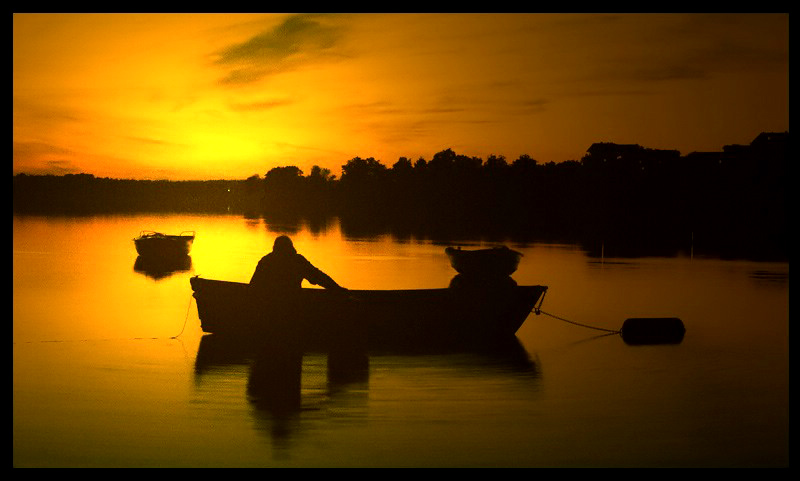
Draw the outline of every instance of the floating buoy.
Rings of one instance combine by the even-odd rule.
[[[623,324],[620,333],[625,343],[638,345],[645,344],[677,344],[681,342],[685,334],[685,327],[682,321],[678,318],[629,318]]]
[[[631,345],[658,344],[678,344],[682,342],[686,329],[680,318],[630,318],[625,321],[620,330],[607,329],[574,322],[546,312],[537,307],[535,310],[536,314],[544,314],[562,321],[579,326],[620,335],[625,343]]]

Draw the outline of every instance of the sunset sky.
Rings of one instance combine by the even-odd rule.
[[[389,167],[402,156],[415,160],[448,148],[469,156],[503,155],[510,161],[525,153],[541,162],[580,159],[593,142],[637,143],[645,147],[697,151],[719,151],[727,144],[748,144],[762,131],[789,131],[789,15],[782,14],[349,14],[15,14],[13,18],[13,171],[35,174],[91,173],[99,177],[147,179],[242,179],[277,166],[296,165],[308,174],[313,165],[327,167],[338,177],[342,165],[355,156],[374,157]]]

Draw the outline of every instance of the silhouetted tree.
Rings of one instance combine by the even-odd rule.
[[[355,157],[342,166],[342,182],[348,183],[352,183],[372,181],[380,181],[383,175],[387,171],[386,167],[377,160],[372,157],[364,159],[359,157]]]
[[[295,166],[285,166],[270,169],[264,176],[265,208],[272,213],[279,210],[285,211],[299,212],[306,206],[306,196],[304,179],[302,170]]]
[[[257,174],[238,181],[157,181],[96,178],[92,174],[44,175],[15,174],[13,184],[13,212],[84,213],[127,211],[259,211],[273,219],[282,215],[296,220],[303,216],[321,230],[327,216],[340,216],[344,228],[365,232],[445,236],[454,233],[473,236],[502,235],[571,237],[609,244],[648,245],[661,243],[678,245],[693,235],[697,245],[745,245],[751,251],[768,248],[788,252],[786,194],[788,179],[788,133],[763,133],[748,145],[727,145],[719,152],[693,152],[683,156],[676,150],[648,149],[636,144],[594,143],[580,160],[540,163],[525,153],[509,164],[502,155],[491,155],[486,159],[458,154],[450,148],[437,152],[431,160],[400,157],[389,169],[374,157],[356,157],[344,163],[340,180],[326,168],[313,166],[307,178],[297,166],[274,167],[261,178]]]

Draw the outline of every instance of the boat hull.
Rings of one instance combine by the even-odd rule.
[[[266,295],[257,296],[248,284],[192,277],[191,282],[202,330],[207,333],[258,338],[264,335],[294,336],[298,341],[316,346],[321,344],[357,341],[376,346],[398,343],[415,343],[422,344],[512,338],[547,290],[545,286],[502,285],[494,287],[461,285],[440,289],[382,290],[353,290],[342,293],[321,289],[305,288],[290,300],[285,297],[271,299]]]
[[[194,235],[166,235],[158,233],[143,234],[134,239],[135,248],[140,256],[148,258],[181,258],[189,255],[194,239]]]

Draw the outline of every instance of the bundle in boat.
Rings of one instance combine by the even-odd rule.
[[[505,246],[501,246],[486,249],[470,250],[463,250],[459,247],[447,247],[445,251],[449,258],[451,265],[456,271],[465,276],[472,277],[493,278],[509,276],[517,270],[522,254]]]

